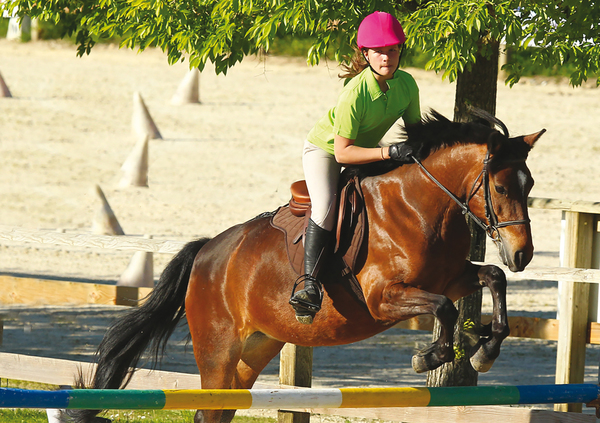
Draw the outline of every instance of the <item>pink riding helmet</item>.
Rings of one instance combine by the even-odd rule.
[[[358,29],[357,42],[359,49],[384,47],[404,43],[406,39],[404,32],[401,25],[395,17],[388,13],[376,11],[364,18]]]

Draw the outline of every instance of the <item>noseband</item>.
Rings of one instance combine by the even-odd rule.
[[[484,230],[489,237],[496,243],[501,242],[501,237],[497,229],[514,225],[526,224],[530,223],[530,219],[515,220],[502,222],[499,222],[493,206],[490,188],[489,173],[489,169],[491,161],[489,149],[483,161],[483,168],[476,179],[466,200],[464,203],[455,195],[451,192],[434,177],[415,156],[411,155],[413,160],[433,182],[449,196],[455,203],[461,207],[462,213],[467,215]],[[485,215],[489,224],[487,224],[474,214],[469,207],[469,203],[483,185],[484,189]]]

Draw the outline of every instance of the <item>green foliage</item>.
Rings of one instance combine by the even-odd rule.
[[[454,346],[453,344],[453,348],[455,355],[455,360],[458,361],[463,360],[466,356],[465,350],[463,349],[459,346],[455,344]]]
[[[527,8],[522,11],[520,20],[526,29],[521,37],[521,42],[509,44],[509,48],[514,48],[516,52],[521,53],[533,44],[538,48],[531,49],[531,60],[534,65],[548,69],[560,67],[572,67],[569,74],[570,82],[575,86],[579,85],[586,80],[599,74],[600,56],[600,46],[595,43],[600,42],[600,10],[593,0],[570,0],[565,2],[553,1],[527,4]],[[507,82],[511,84],[518,82],[518,78],[522,75],[525,68],[519,62],[510,62],[504,69],[510,74]]]
[[[503,41],[511,51],[518,54],[527,51],[533,65],[549,68],[571,64],[573,71],[568,75],[572,84],[579,85],[590,76],[598,75],[600,56],[600,46],[595,45],[592,40],[600,41],[599,33],[600,11],[593,1],[588,0],[561,2],[550,0],[532,2],[475,0],[471,1],[429,1],[410,15],[406,28],[409,46],[421,48],[433,56],[425,68],[444,72],[443,76],[455,81],[459,72],[469,68],[475,59],[475,52],[479,50],[485,56],[490,53],[490,43]],[[507,81],[511,86],[519,81],[526,68],[522,62],[509,62],[503,69],[509,74]],[[539,48],[529,49],[532,43]]]
[[[489,55],[489,49],[485,49],[487,42],[480,43],[482,38],[486,41],[491,40],[496,40],[501,34],[496,20],[491,18],[487,1],[461,2],[447,1],[433,2],[428,3],[413,13],[405,26],[407,37],[407,46],[413,48],[417,47],[431,54],[433,58],[426,64],[426,68],[438,71],[443,70],[443,77],[448,78],[452,81],[456,79],[457,75],[475,61],[475,55],[481,43],[483,55]]]
[[[182,0],[176,1],[154,0],[48,0],[40,3],[27,0],[10,0],[0,4],[0,9],[12,10],[18,6],[20,13],[60,24],[60,37],[73,37],[78,46],[78,54],[87,54],[96,42],[109,39],[118,39],[122,47],[144,49],[154,45],[166,52],[170,64],[188,58],[190,66],[202,69],[208,61],[214,62],[217,73],[224,73],[247,55],[277,49],[279,37],[292,37],[312,41],[305,53],[309,64],[317,64],[324,56],[342,62],[351,56],[358,25],[365,16],[376,9],[393,13],[404,23],[410,50],[421,50],[430,57],[425,67],[441,73],[452,82],[460,72],[470,69],[478,52],[488,57],[498,43],[505,42],[510,51],[519,53],[534,45],[538,47],[530,53],[531,61],[537,66],[547,68],[570,67],[569,79],[575,86],[599,74],[600,58],[600,9],[593,0],[538,0],[527,2],[516,0],[418,0],[390,2],[381,0]],[[524,73],[526,68],[521,61],[508,62],[504,69],[508,73],[507,84],[514,85]]]
[[[4,18],[0,17],[0,38],[5,38],[8,30],[9,21],[9,18]]]
[[[463,330],[466,331],[472,331],[475,327],[476,326],[474,322],[470,319],[468,319],[464,321],[463,326]]]
[[[547,64],[535,59],[538,47],[530,47],[524,49],[516,50],[510,49],[507,53],[509,57],[508,62],[514,67],[518,67],[521,75],[525,77],[537,76],[560,77],[570,78],[572,74],[577,73],[577,66],[571,62],[566,62],[562,64]],[[589,77],[598,78],[600,75],[597,71],[590,70],[587,75]]]

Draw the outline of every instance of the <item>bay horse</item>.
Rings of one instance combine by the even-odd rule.
[[[169,337],[180,320],[186,316],[203,389],[251,388],[262,370],[287,342],[303,346],[327,346],[351,343],[377,334],[406,319],[430,313],[441,323],[441,335],[436,341],[413,357],[413,368],[418,372],[432,370],[454,359],[453,332],[458,313],[452,302],[487,286],[491,290],[493,302],[493,321],[481,330],[482,337],[474,349],[470,362],[477,371],[487,371],[499,353],[501,341],[509,335],[506,301],[506,276],[498,266],[477,265],[466,260],[470,244],[470,234],[464,214],[469,214],[484,227],[498,245],[503,262],[514,272],[522,271],[533,257],[533,247],[527,207],[527,197],[534,183],[526,162],[530,150],[544,131],[532,135],[509,138],[507,129],[501,121],[481,111],[475,113],[491,123],[454,123],[433,110],[421,123],[405,128],[407,141],[415,146],[415,164],[401,166],[389,160],[358,168],[368,224],[366,239],[355,274],[364,294],[366,306],[362,306],[348,291],[337,284],[326,284],[322,307],[310,326],[297,322],[293,309],[288,303],[296,275],[289,263],[282,232],[270,226],[271,213],[261,215],[245,223],[234,226],[211,239],[201,239],[188,243],[169,263],[147,301],[117,321],[108,330],[97,350],[98,364],[90,388],[113,389],[125,387],[133,375],[132,370],[147,349],[159,360]],[[229,423],[236,410],[197,410],[194,423]],[[100,410],[71,410],[71,418],[77,422],[89,422]],[[84,377],[80,375],[77,387],[86,387]]]

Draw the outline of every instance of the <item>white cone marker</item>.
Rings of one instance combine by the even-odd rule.
[[[154,287],[153,256],[153,252],[137,251],[132,257],[128,266],[121,276],[117,284],[119,286],[142,287]],[[151,239],[151,236],[145,236],[146,239]]]
[[[148,187],[148,152],[149,138],[147,134],[144,137],[139,139],[123,164],[121,168],[123,175],[118,185],[120,189],[131,186],[144,187]]]
[[[6,98],[10,98],[13,96],[12,95],[1,74],[0,75],[0,97]]]
[[[147,108],[139,92],[135,92],[133,96],[133,104],[132,127],[133,132],[138,138],[142,138],[147,135],[149,139],[163,139]]]
[[[189,71],[184,78],[172,98],[171,103],[174,105],[179,105],[200,103],[199,88],[199,81],[200,73],[198,69],[194,68]]]
[[[101,204],[97,211],[93,221],[92,229],[92,233],[104,235],[124,235],[124,232],[119,223],[102,190],[99,185],[95,185],[95,192]]]

